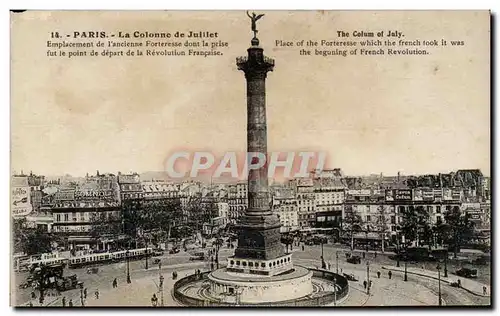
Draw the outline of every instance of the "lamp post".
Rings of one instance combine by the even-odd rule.
[[[365,232],[365,251],[367,254],[369,249],[368,246],[368,239],[369,227],[367,227],[367,230]]]
[[[161,260],[159,263],[159,282],[160,288],[161,304],[162,308],[164,305],[163,286],[163,284],[164,278],[161,271]]]
[[[146,237],[146,243],[145,258],[145,269],[148,270],[148,240]]]
[[[336,306],[337,300],[337,294],[336,279],[336,275],[333,280],[334,286],[334,306]]]
[[[438,301],[439,299],[438,305],[441,306],[442,306],[441,293],[441,275],[440,271],[441,267],[438,263],[437,269],[438,271]]]
[[[84,288],[80,289],[80,293],[81,305],[83,307],[85,306],[84,301],[83,289]]]
[[[326,269],[326,263],[324,259],[324,254],[323,243],[323,239],[321,239],[321,254],[322,268],[325,269]]]
[[[402,237],[402,242],[405,249],[405,253],[404,260],[405,266],[404,281],[408,281],[407,274],[407,263],[408,259],[407,252],[407,246],[404,234]]]
[[[367,294],[370,295],[370,278],[369,269],[370,265],[369,261],[366,262],[367,270]]]
[[[323,243],[323,239],[321,239],[321,255],[322,259],[324,255]]]
[[[129,249],[127,249],[126,253],[127,269],[127,283],[130,284],[131,282],[130,275],[129,258]]]
[[[404,277],[404,281],[408,281],[407,274],[407,256],[405,253],[405,270]]]
[[[336,255],[336,272],[338,275],[339,271],[338,260],[339,259],[338,252],[337,250]]]
[[[397,259],[397,265],[395,266],[400,267],[400,248],[399,237],[400,237],[397,231],[396,233],[397,249],[397,253],[396,257]]]
[[[444,277],[448,277],[447,260],[448,262],[448,251],[446,251],[445,263],[444,268]]]

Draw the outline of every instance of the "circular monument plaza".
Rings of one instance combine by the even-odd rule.
[[[326,270],[308,268],[296,265],[282,274],[271,276],[256,276],[252,274],[236,273],[231,272],[224,268],[213,271],[188,276],[176,282],[172,293],[176,301],[182,305],[195,306],[226,306],[231,305],[254,306],[320,306],[340,303],[347,295],[349,290],[348,281],[342,276]]]

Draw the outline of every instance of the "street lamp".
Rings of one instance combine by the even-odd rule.
[[[336,306],[337,300],[337,294],[336,279],[336,275],[333,280],[334,284],[334,306]]]
[[[159,275],[160,273],[159,280],[160,289],[161,299],[161,305],[163,308],[164,304],[163,287],[163,284],[164,278],[161,271],[161,260],[159,263]]]
[[[441,267],[438,263],[437,269],[438,271],[438,292],[439,306],[442,306],[441,293],[441,275],[440,271]]]
[[[145,259],[146,263],[145,261],[145,269],[148,270],[148,240],[147,237],[145,242],[146,244],[146,248],[145,253],[146,251]]]
[[[322,238],[321,241],[321,254],[322,268],[325,269],[326,269],[326,263],[324,259],[324,255],[323,242],[324,242]]]
[[[405,256],[404,260],[405,262],[405,266],[404,281],[408,281],[407,274],[407,260],[408,262],[407,248],[404,234],[402,237],[402,242],[405,248]]]
[[[324,254],[323,243],[323,239],[321,239],[321,257],[324,258]]]
[[[395,266],[400,267],[400,248],[399,237],[400,237],[397,231],[396,233],[397,249],[397,253],[396,257],[397,259],[397,265]]]
[[[448,251],[446,251],[445,263],[444,270],[444,277],[448,277],[447,260],[448,262]]]
[[[338,260],[339,259],[338,252],[337,250],[336,252],[336,272],[338,275],[339,271]]]
[[[126,254],[127,270],[127,283],[130,284],[131,282],[130,275],[129,258],[129,249],[127,249]]]
[[[83,307],[85,306],[84,302],[83,287],[82,289],[81,287],[80,292],[81,306]]]
[[[367,268],[367,294],[370,295],[370,278],[369,269],[370,265],[369,261],[366,262]]]

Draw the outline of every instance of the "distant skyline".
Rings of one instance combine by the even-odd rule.
[[[127,174],[137,173],[141,176],[145,175],[149,178],[161,179],[159,178],[162,173],[164,178],[168,178],[167,172],[148,170],[142,172],[134,171],[127,171],[129,172],[119,171],[95,170],[88,172],[89,176],[95,176],[97,171],[101,174],[111,174],[118,175],[118,173]],[[69,173],[53,174],[45,174],[34,172],[32,169],[27,171],[23,169],[23,175],[29,175],[32,170],[34,175],[52,178],[58,178],[68,176],[78,178],[85,177],[87,173],[83,174],[73,174]],[[383,173],[352,174],[345,173],[343,169],[342,171],[344,176],[349,177],[357,177],[380,176],[380,174],[385,177],[394,177],[398,175],[398,173],[387,174]],[[204,180],[210,181],[210,175],[201,175],[195,178],[170,178],[172,181]],[[212,178],[213,181],[239,181],[238,179],[229,177]],[[433,173],[411,174],[400,173],[400,176],[412,176],[435,175],[440,174],[439,173]],[[464,170],[465,168],[440,172],[442,174],[448,174],[460,170]],[[13,170],[12,175],[21,175],[21,170]],[[479,169],[486,178],[491,176]],[[272,178],[277,181],[281,181],[283,179]],[[479,168],[466,168],[469,169],[477,169]]]
[[[236,69],[235,58],[245,55],[251,39],[250,25],[244,11],[220,12],[55,12],[29,11],[13,17],[12,27],[11,170],[50,175],[70,174],[76,176],[101,172],[118,172],[162,170],[165,159],[174,151],[244,151],[246,147],[246,98],[244,74]],[[488,12],[354,12],[294,12],[268,11],[259,23],[259,39],[266,55],[276,60],[276,68],[267,78],[268,151],[323,151],[327,153],[327,168],[340,168],[348,175],[388,174],[434,174],[466,169],[478,169],[490,176],[490,21]],[[82,58],[68,59],[46,57],[47,34],[56,29],[62,32],[91,29],[97,26],[107,32],[140,30],[152,32],[202,30],[218,32],[221,39],[230,43],[219,57]],[[408,38],[458,38],[467,44],[460,48],[432,48],[432,55],[415,57],[341,57],[299,56],[297,48],[274,47],[276,40],[339,40],[333,30],[367,30],[374,29],[400,29]]]

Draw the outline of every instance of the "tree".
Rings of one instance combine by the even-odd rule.
[[[281,243],[283,243],[286,247],[286,253],[289,253],[289,246],[293,244],[294,239],[292,235],[288,234],[286,234],[281,236]]]
[[[454,258],[457,258],[457,254],[460,250],[460,245],[464,244],[471,240],[473,236],[474,230],[474,223],[470,219],[469,214],[462,214],[458,206],[454,206],[451,210],[447,211],[444,215],[445,222],[447,226],[448,235],[447,237],[449,238],[448,243],[453,248],[454,254]]]
[[[342,223],[342,230],[346,232],[348,232],[351,242],[351,251],[354,250],[354,233],[360,231],[361,224],[362,222],[361,217],[358,213],[353,207],[352,205],[346,205],[344,211],[344,219]]]
[[[384,253],[385,249],[385,239],[388,229],[387,221],[388,217],[388,214],[387,209],[385,205],[378,205],[377,209],[378,213],[378,216],[376,224],[377,230],[380,236],[381,240],[382,253]]]
[[[102,238],[113,236],[118,236],[122,231],[122,222],[119,216],[115,215],[111,212],[95,212],[92,214],[91,221],[90,234],[97,244]]]
[[[433,226],[428,223],[425,223],[421,229],[421,240],[423,240],[428,246],[430,252],[434,243],[434,233],[435,231]]]
[[[35,254],[51,252],[52,249],[51,244],[52,240],[52,236],[46,231],[42,229],[34,228],[29,228],[25,227],[26,221],[23,217],[23,219],[14,219],[13,226],[13,230],[14,252],[23,252],[27,255],[31,255]]]
[[[450,234],[449,225],[443,222],[438,222],[433,228],[434,235],[436,236],[436,242],[438,245],[442,245],[449,240],[451,235]]]
[[[222,238],[218,237],[215,240],[214,244],[215,246],[215,250],[216,258],[215,258],[217,269],[219,269],[219,251],[222,246],[224,242],[224,240]]]
[[[160,199],[144,200],[137,216],[137,225],[136,238],[143,240],[146,244],[153,239],[156,239],[157,244],[162,242],[173,226],[177,223],[182,223],[183,218],[180,200],[176,198],[158,198]]]
[[[203,239],[202,228],[205,223],[211,223],[212,219],[218,216],[218,207],[213,198],[209,196],[203,197],[199,194],[190,198],[186,206],[187,220],[187,225],[191,226],[198,232],[202,239],[200,242],[204,245]]]
[[[417,247],[419,244],[419,235],[422,229],[427,225],[428,221],[428,215],[422,205],[415,208],[414,206],[410,206],[403,211],[401,230],[402,234],[404,235],[407,242],[416,242]]]

